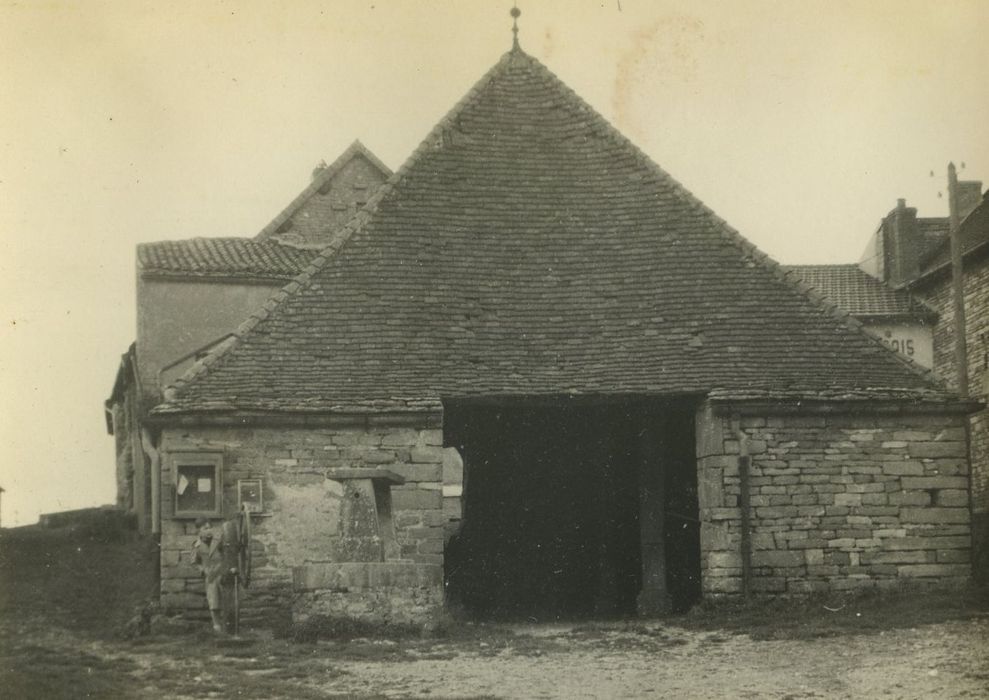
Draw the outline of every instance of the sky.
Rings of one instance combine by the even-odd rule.
[[[330,162],[357,137],[393,169],[401,165],[432,127],[511,46],[510,0],[344,0],[265,2],[98,0],[76,2],[0,0],[0,488],[0,526],[34,523],[40,513],[111,503],[115,498],[113,440],[106,432],[103,410],[121,356],[135,336],[135,247],[139,242],[205,236],[253,236],[305,187],[317,162]],[[989,63],[989,1],[704,0],[519,0],[521,47],[540,60],[674,177],[765,252],[783,263],[855,262],[881,218],[902,197],[923,216],[946,216],[946,165],[965,163],[961,178],[989,181],[989,84],[984,73]]]

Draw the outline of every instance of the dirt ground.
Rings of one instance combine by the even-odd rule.
[[[359,639],[342,642],[297,643],[255,633],[238,640],[217,640],[204,633],[169,634],[129,641],[98,638],[19,616],[0,621],[0,678],[4,697],[19,698],[165,698],[482,697],[527,698],[984,698],[989,697],[989,616],[878,632],[808,639],[762,640],[740,633],[685,628],[659,622],[601,623],[591,625],[485,626],[453,639]]]
[[[330,624],[276,637],[269,631],[250,630],[239,638],[215,638],[203,625],[185,626],[162,619],[152,633],[127,639],[120,635],[149,581],[135,561],[144,560],[144,545],[128,537],[30,532],[0,537],[0,697],[5,698],[467,698],[989,698],[989,592],[982,590],[915,595],[878,595],[822,600],[703,605],[686,615],[660,620],[535,624],[483,624],[450,620],[425,635],[417,630],[377,631]]]

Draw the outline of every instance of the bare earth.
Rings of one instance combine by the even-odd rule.
[[[989,616],[858,635],[779,641],[756,641],[746,635],[714,631],[691,631],[657,622],[491,628],[463,639],[361,640],[302,644],[256,636],[221,642],[202,634],[160,635],[134,642],[88,638],[61,628],[6,619],[0,625],[0,686],[14,692],[4,697],[315,698],[319,697],[706,698],[989,698]]]

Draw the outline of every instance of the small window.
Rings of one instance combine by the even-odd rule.
[[[219,517],[222,513],[222,453],[192,452],[188,453],[175,453],[171,455],[175,480],[175,517]]]
[[[244,479],[238,481],[238,510],[244,510],[250,513],[259,513],[263,512],[263,500],[262,483],[260,479]]]

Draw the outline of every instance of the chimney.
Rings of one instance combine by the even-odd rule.
[[[958,181],[956,187],[956,196],[959,220],[962,220],[981,203],[982,195],[982,181]]]
[[[919,260],[921,248],[920,234],[917,224],[917,209],[906,206],[906,199],[897,199],[897,207],[887,215],[883,221],[882,228],[884,243],[883,247],[884,259],[884,280],[894,286],[900,286],[914,279],[919,274]]]

